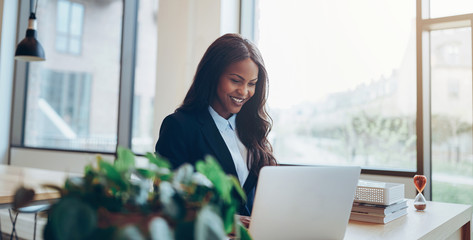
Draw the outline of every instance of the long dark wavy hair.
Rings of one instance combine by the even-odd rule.
[[[258,67],[258,80],[255,87],[255,93],[242,107],[236,118],[236,123],[239,138],[248,150],[247,165],[251,171],[258,175],[261,168],[267,165],[278,165],[273,155],[272,147],[267,138],[272,126],[272,121],[266,109],[265,105],[267,97],[268,86],[268,77],[261,54],[255,45],[248,40],[243,38],[238,34],[226,34],[214,41],[209,47],[205,53],[199,64],[192,84],[182,104],[176,111],[180,110],[194,112],[206,110],[213,101],[216,96],[217,88],[220,78],[226,68],[231,64],[250,58]]]

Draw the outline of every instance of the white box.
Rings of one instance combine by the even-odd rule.
[[[396,183],[390,183],[374,181],[362,180],[360,178],[355,194],[354,202],[360,202],[374,204],[385,205],[389,205],[400,201],[404,199],[404,184]]]

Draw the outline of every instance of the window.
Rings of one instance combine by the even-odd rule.
[[[12,126],[12,147],[41,148],[68,151],[114,153],[117,145],[128,147],[138,153],[153,152],[155,139],[152,135],[154,109],[153,108],[155,81],[158,0],[109,0],[105,1],[85,0],[41,0],[37,8],[39,40],[45,49],[47,61],[26,63],[16,62],[15,96]],[[20,16],[29,16],[29,1],[23,0],[20,4]],[[26,32],[22,27],[28,25],[24,21],[28,17],[20,17],[19,32]]]
[[[436,18],[456,15],[465,14],[471,14],[473,11],[473,2],[469,0],[451,0],[447,1],[441,0],[430,0],[430,17],[432,18]]]
[[[259,0],[256,5],[257,15],[255,22],[255,40],[263,55],[270,78],[270,89],[268,103],[274,123],[271,136],[275,154],[280,163],[301,164],[361,165],[367,168],[397,169],[415,171],[416,167],[416,118],[415,21],[415,5],[410,1],[379,1],[375,0],[353,1],[306,1],[302,0],[289,4],[285,1]]]
[[[57,4],[56,25],[56,43],[55,45],[58,52],[68,53],[78,55],[81,53],[82,35],[84,19],[84,5],[76,2],[71,2],[67,0],[58,0]]]
[[[119,91],[121,42],[122,22],[116,20],[122,18],[123,6],[122,1],[110,1],[105,5],[96,1],[83,1],[84,5],[62,0],[42,1],[38,8],[38,16],[45,16],[48,9],[58,9],[56,17],[49,18],[45,17],[38,21],[38,28],[42,36],[48,36],[55,32],[65,40],[66,44],[64,50],[71,53],[79,53],[81,36],[84,40],[81,56],[64,55],[50,50],[52,45],[58,47],[58,42],[48,38],[40,39],[47,54],[47,61],[38,63],[34,62],[29,64],[28,73],[28,86],[26,99],[25,146],[78,150],[101,151],[106,152],[115,150],[117,142],[117,126]],[[106,16],[99,25],[95,20],[102,15]],[[56,18],[65,22],[58,21],[55,29]]]
[[[473,145],[472,118],[473,114],[472,97],[472,76],[471,27],[467,28],[460,28],[430,31],[430,38],[432,53],[431,60],[431,93],[432,97],[431,104],[432,158],[432,200],[473,204],[473,153],[472,149]],[[455,61],[438,61],[445,57],[444,52],[436,52],[437,46],[455,46],[455,51],[447,53],[454,55]]]
[[[60,72],[44,70],[44,74],[41,78],[40,88],[37,108],[34,116],[34,121],[26,121],[30,124],[35,124],[37,131],[28,131],[27,134],[35,134],[36,136],[27,135],[26,140],[26,145],[56,147],[60,145],[71,146],[78,144],[71,141],[79,136],[85,137],[89,134],[90,96],[92,81],[90,74],[84,73]],[[75,147],[80,149],[80,146]]]
[[[443,1],[439,0],[395,1],[310,1],[300,0],[290,4],[284,1],[255,0],[254,8],[248,8],[245,0],[244,11],[249,12],[254,11],[252,26],[242,26],[245,33],[258,44],[266,62],[270,78],[270,96],[268,102],[274,122],[272,141],[276,156],[282,163],[299,164],[361,165],[366,173],[391,174],[411,177],[415,174],[426,174],[429,180],[425,193],[428,198],[437,201],[473,204],[473,145],[472,40],[473,2],[464,0]]]

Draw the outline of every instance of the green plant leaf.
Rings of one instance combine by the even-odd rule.
[[[114,165],[118,171],[123,172],[135,167],[135,156],[132,151],[126,148],[119,146],[117,149],[117,158],[114,163]]]
[[[240,223],[237,224],[237,225],[239,229],[239,232],[240,240],[252,240],[252,238],[250,234],[246,228]]]
[[[65,183],[64,186],[65,189],[70,192],[76,191],[77,192],[81,191],[84,187],[85,181],[84,183],[84,178],[80,177],[69,177],[71,178],[67,178]]]
[[[57,203],[53,207],[50,211],[47,224],[50,228],[51,239],[48,236],[48,239],[66,240],[85,239],[90,235],[96,226],[97,222],[97,216],[95,211],[87,204],[77,198],[69,198],[67,197],[62,199]]]
[[[159,186],[159,199],[160,201],[164,207],[163,212],[175,219],[179,218],[184,215],[183,211],[183,207],[180,201],[179,202],[180,198],[177,197],[175,189],[172,187],[171,183],[167,182],[161,182]]]
[[[175,233],[175,239],[178,240],[185,240],[194,239],[194,229],[195,221],[181,221],[177,222],[174,233]]]
[[[196,170],[206,176],[212,183],[215,187],[215,189],[219,195],[225,203],[230,204],[231,200],[231,194],[232,182],[227,177],[227,176],[218,163],[214,158],[210,156],[206,156],[205,161],[198,161],[196,164]]]
[[[142,234],[137,226],[132,225],[128,225],[123,228],[119,229],[114,237],[114,239],[119,240],[131,240],[129,239],[138,240],[145,240],[145,238]]]
[[[105,174],[105,176],[113,182],[119,187],[123,189],[127,189],[127,185],[122,177],[119,172],[115,169],[113,165],[107,162],[100,160],[98,162],[100,170]]]
[[[174,240],[174,236],[173,232],[168,223],[164,219],[160,217],[157,217],[152,219],[149,225],[149,230],[151,238],[151,239],[168,240]]]
[[[154,164],[159,167],[161,168],[165,168],[169,169],[171,168],[171,164],[164,158],[158,155],[157,157],[155,154],[147,152],[145,156],[149,161],[150,163]]]
[[[234,224],[234,218],[236,211],[236,206],[234,205],[230,205],[230,207],[224,213],[223,220],[225,232],[228,234],[229,233],[233,230]]]
[[[199,211],[197,217],[195,225],[194,240],[217,240],[226,239],[227,235],[223,230],[223,224],[222,220],[218,214],[217,215],[217,210],[209,205],[206,205]]]
[[[91,164],[87,165],[84,167],[84,173],[89,173],[87,172],[93,171],[93,168]]]
[[[156,173],[150,170],[146,169],[136,169],[136,170],[138,173],[139,174],[145,178],[153,178],[156,174]]]
[[[194,167],[190,164],[183,164],[177,169],[176,169],[174,174],[172,183],[175,188],[178,188],[178,185],[182,184],[186,185],[190,185],[188,184],[191,183],[194,170]]]

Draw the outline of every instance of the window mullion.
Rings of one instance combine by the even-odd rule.
[[[15,71],[13,93],[13,102],[12,106],[14,106],[12,110],[11,125],[11,137],[10,146],[24,146],[24,134],[26,98],[27,92],[27,77],[28,63],[21,61],[15,61]],[[17,42],[24,38],[24,34],[25,34],[28,23],[28,19],[22,16],[28,16],[29,10],[29,1],[20,1],[19,10],[18,26],[17,37]]]
[[[121,68],[120,79],[118,120],[117,129],[117,147],[120,146],[128,148],[131,148],[132,126],[132,116],[134,85],[135,50],[136,46],[137,18],[138,5],[138,1],[132,0],[124,0],[123,28],[122,33],[122,45]]]

